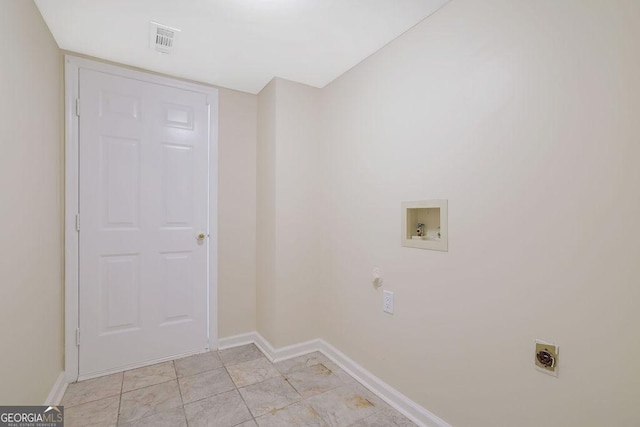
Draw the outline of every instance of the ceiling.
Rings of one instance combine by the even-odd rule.
[[[321,88],[440,8],[447,0],[34,0],[61,49],[67,50],[149,70],[256,94],[275,76]],[[176,39],[172,54],[162,54],[150,48],[150,21],[155,21],[181,30]]]

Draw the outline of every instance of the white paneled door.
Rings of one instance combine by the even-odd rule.
[[[208,348],[207,316],[208,198],[208,174],[209,124],[206,94],[80,68],[79,86],[79,376],[85,377]]]

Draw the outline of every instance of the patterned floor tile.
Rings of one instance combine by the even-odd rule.
[[[343,381],[335,375],[322,364],[317,364],[312,366],[296,371],[286,375],[287,379],[296,390],[305,398],[339,387],[344,385]]]
[[[175,360],[175,366],[178,377],[188,376],[220,368],[223,366],[217,352],[206,352]]]
[[[282,374],[286,374],[319,364],[328,362],[330,360],[320,352],[314,352],[309,354],[300,356],[294,358],[279,362],[275,363],[274,365]]]
[[[365,394],[358,391],[348,386],[343,386],[315,396],[306,400],[320,416],[326,422],[333,427],[345,427],[370,416],[377,412],[378,408],[375,403],[370,401]]]
[[[64,411],[64,425],[67,427],[106,426],[115,426],[118,419],[118,411],[120,400],[120,396],[116,395],[99,400],[90,402],[67,408]]]
[[[119,423],[124,423],[133,421],[156,414],[158,412],[182,406],[182,401],[179,390],[177,380],[167,382],[128,392],[122,394],[120,409]]]
[[[328,425],[321,417],[315,409],[306,401],[302,401],[279,410],[272,411],[263,416],[255,419],[260,427],[327,427]]]
[[[233,390],[192,403],[185,405],[185,410],[189,427],[231,427],[253,419],[237,390]]]
[[[124,375],[122,391],[125,392],[142,388],[172,380],[176,378],[176,373],[174,367],[173,361],[170,361],[131,370],[124,372]]]
[[[183,377],[178,379],[183,401],[186,404],[208,397],[235,389],[235,385],[224,368],[214,370],[205,372],[187,377]]]
[[[280,374],[270,361],[263,357],[262,358],[253,360],[235,365],[228,366],[227,369],[236,386],[239,388],[269,379],[275,377],[280,376]]]
[[[255,344],[250,344],[219,351],[219,355],[221,360],[225,366],[228,366],[250,361],[253,360],[264,357],[264,354],[259,350]]]
[[[157,412],[152,415],[127,423],[119,424],[118,427],[187,427],[186,417],[185,415],[184,408],[181,406],[179,407]]]
[[[69,384],[62,400],[61,404],[67,408],[92,401],[99,400],[111,396],[118,395],[121,393],[123,377],[122,372],[93,379],[81,381],[76,383]]]
[[[239,391],[254,417],[257,417],[273,410],[282,408],[291,404],[301,399],[299,394],[283,377],[279,376],[274,378],[239,389]]]

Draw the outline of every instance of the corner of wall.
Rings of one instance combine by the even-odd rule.
[[[258,98],[254,95],[226,89],[219,88],[219,114],[218,147],[219,154],[218,235],[219,266],[218,277],[218,313],[220,337],[227,337],[256,330],[256,261],[257,211],[256,207],[257,113]]]
[[[280,346],[313,338],[318,335],[317,290],[319,261],[318,238],[309,238],[308,227],[319,222],[318,207],[321,201],[316,198],[319,176],[319,141],[315,123],[318,118],[319,90],[308,86],[275,77],[258,96],[258,259],[258,331],[275,345]]]
[[[3,145],[4,151],[0,159],[0,182],[2,186],[3,208],[0,212],[1,223],[12,225],[3,229],[1,239],[3,292],[10,297],[2,299],[5,304],[1,310],[5,319],[21,319],[16,322],[0,321],[0,336],[12,337],[10,351],[3,352],[3,363],[1,369],[0,401],[4,404],[38,404],[44,400],[63,368],[64,350],[63,257],[63,108],[61,55],[57,45],[34,3],[30,1],[0,2],[0,42],[4,56],[14,59],[4,62],[0,84],[0,116],[7,125],[0,128],[0,140],[13,142]],[[34,235],[25,239],[25,229]]]

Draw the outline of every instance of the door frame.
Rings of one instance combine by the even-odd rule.
[[[184,81],[66,54],[64,58],[65,88],[65,277],[65,379],[68,383],[77,381],[79,373],[79,350],[77,345],[79,321],[79,234],[76,228],[76,216],[79,206],[79,118],[76,113],[79,88],[79,70],[83,68],[151,83],[198,92],[206,95],[209,106],[209,160],[208,183],[209,192],[208,245],[208,295],[207,316],[208,344],[210,349],[218,349],[218,323],[217,284],[218,259],[217,236],[218,152],[218,90],[213,87]]]

